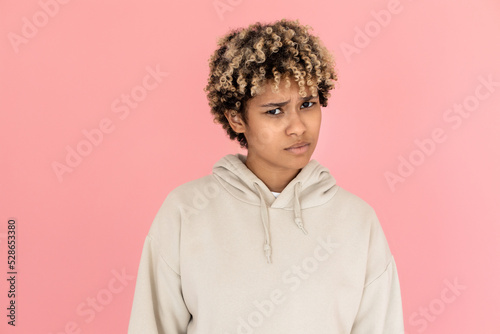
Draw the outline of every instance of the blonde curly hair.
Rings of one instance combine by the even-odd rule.
[[[241,28],[234,29],[217,41],[218,48],[211,56],[209,62],[210,72],[207,86],[204,88],[214,119],[214,123],[220,123],[227,132],[231,140],[236,138],[242,148],[249,148],[244,133],[236,133],[231,127],[225,115],[226,111],[233,110],[240,115],[246,124],[247,120],[246,101],[262,92],[262,87],[269,82],[274,82],[273,90],[277,92],[281,80],[287,80],[287,87],[290,86],[290,75],[298,84],[300,97],[306,97],[305,85],[309,87],[313,96],[319,95],[320,104],[326,108],[330,95],[329,90],[334,89],[334,83],[337,79],[334,59],[328,50],[318,38],[308,33],[309,26],[300,24],[298,20],[292,21],[283,19],[270,24],[264,24],[257,22],[245,29]]]

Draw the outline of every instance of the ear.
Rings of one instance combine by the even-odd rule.
[[[244,133],[245,131],[245,125],[239,113],[233,110],[226,110],[224,114],[230,125],[233,130],[237,133]]]

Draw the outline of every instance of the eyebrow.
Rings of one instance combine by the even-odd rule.
[[[269,103],[261,105],[260,107],[281,107],[289,103],[291,101],[289,100],[284,102],[278,103]],[[310,95],[299,99],[303,101],[308,101],[318,96],[314,96]]]

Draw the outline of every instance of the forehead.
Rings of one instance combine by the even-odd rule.
[[[250,101],[259,102],[266,100],[287,100],[295,95],[299,98],[299,87],[297,82],[293,78],[289,78],[289,84],[286,79],[283,77],[278,86],[278,90],[274,91],[275,84],[274,80],[270,79],[264,84],[260,86],[260,90],[258,92]],[[306,84],[305,88],[306,96],[311,95],[311,90]]]

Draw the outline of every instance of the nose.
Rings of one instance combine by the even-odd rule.
[[[289,121],[286,130],[287,135],[291,135],[296,134],[294,135],[300,136],[305,132],[306,128],[306,127],[303,121],[299,112],[291,112],[289,117]]]

